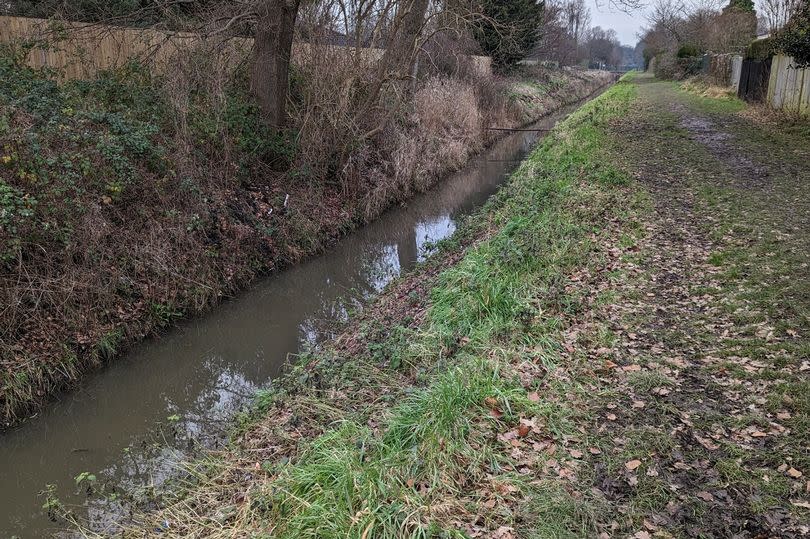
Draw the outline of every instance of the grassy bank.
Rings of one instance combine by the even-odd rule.
[[[623,225],[636,230],[635,212],[641,202],[618,171],[602,159],[606,125],[629,109],[636,89],[623,82],[570,117],[532,155],[495,198],[419,273],[399,281],[331,346],[308,357],[271,391],[260,396],[255,416],[245,419],[230,451],[195,466],[189,490],[175,500],[165,499],[161,511],[140,516],[142,527],[127,531],[134,536],[156,526],[167,536],[379,537],[548,536],[592,536],[605,506],[587,493],[574,493],[557,479],[578,476],[582,455],[579,411],[570,404],[587,395],[593,382],[582,377],[588,359],[570,354],[571,329],[588,319],[586,306],[594,297],[584,275],[603,276],[600,270],[614,255],[602,245]]]
[[[241,419],[228,450],[190,465],[188,478],[159,501],[157,510],[139,513],[123,535],[139,538],[147,529],[166,537],[568,537],[799,536],[807,531],[808,417],[807,382],[810,297],[808,290],[807,126],[786,126],[735,101],[699,96],[650,77],[631,75],[560,124],[479,214],[473,218],[422,268],[394,284],[333,343],[309,355],[271,390],[258,397],[256,411]]]
[[[204,310],[261,275],[296,262],[329,246],[341,234],[379,215],[385,208],[431,186],[440,176],[458,168],[493,139],[487,130],[496,112],[507,127],[524,123],[592,92],[607,81],[604,75],[566,71],[540,71],[506,80],[425,72],[410,101],[396,104],[399,112],[376,139],[341,131],[322,117],[316,127],[308,109],[293,117],[288,131],[273,132],[263,127],[247,93],[245,73],[222,74],[215,82],[198,65],[206,60],[191,53],[170,77],[155,78],[136,66],[102,74],[96,79],[55,84],[56,73],[25,67],[23,50],[5,50],[0,58],[0,340],[0,421],[7,426],[21,419],[51,395],[141,338]],[[310,105],[311,80],[305,66],[297,68],[293,97],[298,106]],[[348,150],[334,154],[334,139]],[[205,73],[204,81],[184,78]],[[319,106],[319,113],[328,114],[330,106]]]

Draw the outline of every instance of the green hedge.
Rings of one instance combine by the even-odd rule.
[[[747,47],[745,55],[746,59],[760,59],[758,60],[766,59],[774,55],[775,49],[775,41],[773,37],[763,39],[755,40]]]

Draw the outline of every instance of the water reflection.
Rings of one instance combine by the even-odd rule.
[[[522,132],[509,137],[434,190],[390,212],[367,227],[345,238],[330,252],[270,278],[199,320],[191,321],[164,336],[141,345],[48,408],[46,412],[0,437],[0,536],[40,537],[52,530],[37,494],[47,484],[55,484],[62,500],[81,507],[102,528],[113,506],[98,500],[88,501],[75,487],[73,477],[84,471],[109,475],[126,484],[158,483],[171,472],[174,462],[191,441],[216,444],[221,424],[276,375],[290,355],[329,336],[333,321],[341,320],[403,271],[424,259],[429,245],[454,233],[458,219],[483,203],[526,154],[537,138],[537,133]],[[540,122],[539,127],[550,127],[562,113]],[[157,446],[150,443],[155,439],[169,443]]]

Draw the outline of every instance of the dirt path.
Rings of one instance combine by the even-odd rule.
[[[617,341],[604,356],[613,373],[607,382],[614,387],[610,396],[591,403],[603,419],[591,428],[594,438],[613,448],[613,456],[595,459],[596,485],[620,512],[643,517],[637,536],[736,537],[792,537],[810,534],[808,515],[808,377],[808,238],[809,146],[800,138],[788,142],[774,138],[767,145],[747,137],[751,121],[725,110],[711,110],[712,103],[676,90],[672,85],[642,78],[639,82],[640,103],[634,114],[613,127],[617,146],[627,167],[649,192],[651,208],[644,237],[635,247],[637,254],[615,270],[623,276],[614,282],[619,299],[606,307],[602,317],[610,322]],[[773,147],[782,143],[794,158],[773,161]]]
[[[391,288],[329,348],[318,351],[288,377],[289,390],[267,395],[265,407],[217,463],[220,469],[184,499],[142,517],[128,536],[141,537],[143,530],[169,526],[173,537],[233,537],[272,530],[275,537],[317,537],[622,538],[747,538],[800,537],[810,534],[810,248],[810,146],[807,127],[768,124],[734,101],[701,98],[647,77],[630,77],[570,117],[532,155],[449,251]]]

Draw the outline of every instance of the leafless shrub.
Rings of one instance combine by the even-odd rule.
[[[223,144],[216,149],[222,152],[221,160],[231,161],[233,151],[223,117],[227,107],[227,90],[234,82],[235,73],[246,59],[246,52],[233,43],[215,37],[210,39],[202,39],[189,43],[188,48],[173,55],[167,61],[168,67],[165,71],[165,75],[158,79],[163,94],[170,105],[173,113],[176,155],[175,161],[183,171],[195,165],[189,155],[195,143],[189,129],[189,116],[192,108],[202,109],[208,111],[208,116],[212,123],[211,128],[222,134]]]
[[[775,32],[786,26],[792,15],[798,10],[802,0],[761,0],[760,10],[766,22],[769,32]]]

